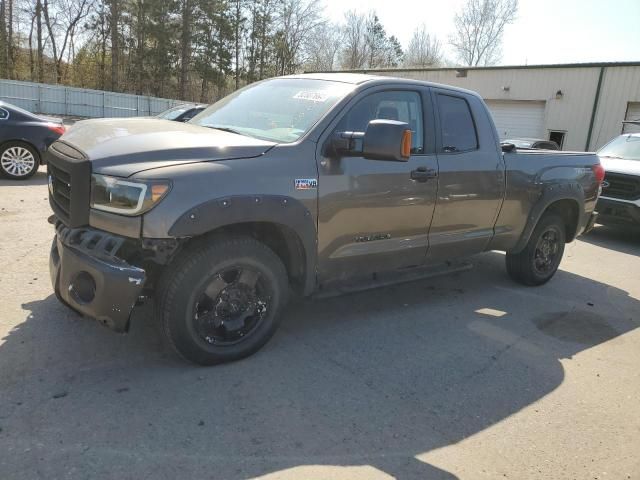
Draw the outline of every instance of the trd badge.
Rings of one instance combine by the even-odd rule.
[[[309,178],[311,179],[295,179],[295,189],[298,190],[307,190],[316,189],[317,187],[317,179],[313,178]]]

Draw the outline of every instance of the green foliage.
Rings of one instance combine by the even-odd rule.
[[[212,102],[236,88],[271,76],[291,74],[307,69],[332,69],[341,62],[345,68],[390,68],[399,66],[403,58],[402,48],[396,36],[389,36],[375,12],[347,15],[347,25],[330,24],[323,16],[320,0],[46,0],[0,0],[0,76],[25,80],[63,83],[67,85],[205,102]],[[42,29],[38,38],[37,4],[45,6],[53,23],[51,28],[42,17]],[[6,5],[12,5],[19,14],[12,17],[13,36],[8,38]],[[54,56],[53,43],[66,46],[65,53]],[[72,24],[70,12],[84,12],[78,22]]]

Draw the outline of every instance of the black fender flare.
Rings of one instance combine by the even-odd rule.
[[[304,294],[310,294],[315,286],[315,275],[317,252],[317,234],[314,216],[310,210],[300,201],[288,196],[268,195],[240,195],[216,198],[200,204],[190,209],[181,215],[170,228],[168,234],[172,237],[196,237],[226,226],[244,223],[269,223],[287,227],[297,235],[304,249],[305,267]]]
[[[541,217],[550,206],[554,203],[563,200],[567,200],[574,201],[577,206],[578,218],[576,230],[573,235],[567,236],[574,239],[581,226],[581,213],[584,212],[584,191],[582,185],[578,181],[574,182],[556,183],[544,186],[541,194],[538,200],[533,206],[529,213],[525,227],[518,241],[514,247],[508,253],[518,253],[524,249]]]

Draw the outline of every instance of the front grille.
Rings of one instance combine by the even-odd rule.
[[[72,227],[77,227],[88,224],[89,217],[90,185],[91,168],[90,163],[80,152],[72,147],[61,142],[56,142],[47,150],[47,159],[49,182],[49,198],[51,207],[58,218],[66,225]]]
[[[605,181],[608,185],[603,191],[602,195],[606,197],[617,198],[627,200],[633,200],[640,199],[640,177],[616,173],[611,173],[607,172],[605,176]]]
[[[71,175],[49,162],[48,165],[50,198],[57,206],[61,210],[63,219],[68,219],[70,214],[71,188]]]

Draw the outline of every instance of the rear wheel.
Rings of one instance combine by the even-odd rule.
[[[31,146],[23,142],[9,142],[0,147],[0,175],[6,178],[15,179],[27,179],[34,175],[37,171],[40,163],[37,151]]]
[[[540,220],[534,230],[525,248],[518,254],[506,254],[506,263],[507,271],[511,278],[520,283],[531,286],[542,285],[551,279],[556,272],[562,259],[565,246],[565,227],[562,217],[552,213],[547,213]]]
[[[162,322],[163,332],[170,345],[184,358],[202,365],[210,365],[236,360],[250,355],[262,347],[276,331],[281,313],[286,303],[288,294],[288,282],[285,268],[279,257],[265,245],[250,237],[219,238],[181,256],[166,271],[160,284],[156,306]]]

